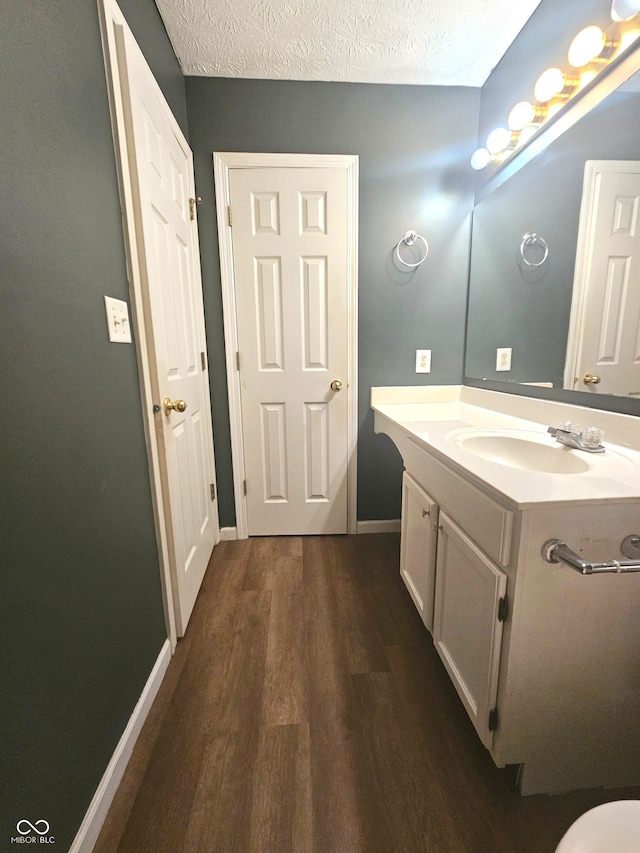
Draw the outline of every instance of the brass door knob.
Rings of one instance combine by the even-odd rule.
[[[342,382],[339,380],[336,380],[332,381],[330,386],[332,391],[336,391],[336,392],[341,390],[343,386]]]
[[[186,410],[187,406],[186,402],[183,400],[176,400],[173,403],[169,397],[165,397],[163,401],[163,407],[165,415],[169,416],[173,410],[182,414]]]
[[[583,378],[583,382],[586,384],[599,384],[601,380],[600,376],[587,373]]]

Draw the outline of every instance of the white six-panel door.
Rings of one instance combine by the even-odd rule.
[[[572,313],[572,327],[568,346],[566,387],[594,393],[640,397],[640,246],[640,162],[626,161],[588,161],[586,165]],[[599,381],[585,381],[590,375]]]
[[[154,401],[160,406],[155,418],[166,521],[177,632],[183,635],[213,548],[219,537],[212,432],[206,368],[206,350],[196,222],[189,201],[195,195],[192,154],[130,32],[121,27],[116,34],[121,73],[126,74],[128,84],[124,93],[128,154],[135,167],[132,190],[137,216],[136,240],[141,273],[145,315]],[[184,412],[163,407],[164,398],[175,404],[180,400],[187,404]]]
[[[333,533],[347,533],[349,292],[347,175],[344,168],[273,168],[231,169],[229,173],[238,344],[247,510],[249,535]]]

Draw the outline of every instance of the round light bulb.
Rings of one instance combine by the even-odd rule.
[[[590,83],[598,76],[596,71],[588,71],[581,73],[578,87],[580,91],[581,90]]]
[[[628,49],[640,36],[640,30],[635,29],[625,32],[621,38],[619,47],[617,52],[621,53]]]
[[[511,142],[511,132],[506,128],[500,127],[493,130],[489,135],[487,139],[486,146],[490,154],[497,154],[507,148]]]
[[[554,116],[563,108],[564,104],[560,102],[558,102],[551,105],[548,111],[547,115],[547,119],[551,119]]]
[[[520,146],[525,145],[534,135],[538,129],[535,125],[529,125],[522,130],[520,134],[518,142]]]
[[[598,57],[605,47],[605,37],[603,31],[597,26],[593,25],[585,28],[576,36],[569,47],[568,56],[569,64],[579,69]]]
[[[534,95],[537,101],[542,103],[546,103],[551,100],[563,90],[565,85],[565,80],[563,72],[558,68],[549,68],[538,79],[534,88]]]
[[[527,101],[521,101],[514,106],[508,116],[508,126],[513,131],[521,131],[535,119],[535,109],[531,103]]]
[[[630,19],[640,12],[640,0],[613,0],[611,8],[611,17],[613,21],[624,21]]]
[[[475,151],[471,158],[471,165],[473,169],[478,171],[484,169],[489,163],[491,159],[491,156],[489,152],[486,148],[480,148]]]

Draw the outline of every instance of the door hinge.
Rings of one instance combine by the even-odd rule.
[[[247,494],[247,482],[246,480],[247,479],[243,480],[243,495],[246,496]]]
[[[236,365],[238,372],[240,369],[240,354],[238,350],[236,353]]]
[[[228,205],[227,208],[228,226],[232,228],[232,210],[231,205]]]
[[[497,707],[494,707],[489,713],[488,727],[489,731],[493,732],[497,729],[498,723],[498,714]]]
[[[201,352],[201,367],[203,371],[206,370],[206,364],[205,353],[203,352]]]
[[[191,220],[195,220],[196,216],[196,205],[202,203],[202,197],[198,196],[194,198],[189,198],[190,218]]]
[[[499,599],[498,606],[498,621],[505,622],[508,617],[509,613],[508,608],[508,601],[506,595]]]
[[[215,485],[216,484],[212,483],[210,484],[210,488],[211,500],[215,502],[216,494],[216,490]]]

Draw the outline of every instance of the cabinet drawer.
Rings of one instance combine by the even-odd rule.
[[[406,441],[404,462],[407,472],[436,499],[440,506],[448,512],[486,553],[503,566],[509,565],[512,539],[513,513],[497,503],[490,497],[452,471],[411,440]]]

